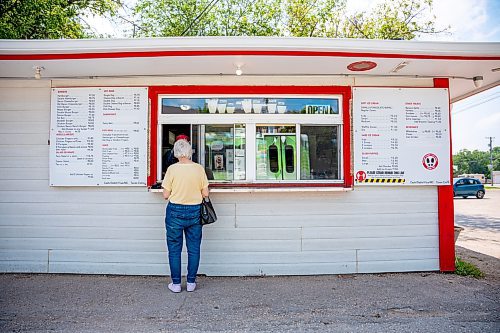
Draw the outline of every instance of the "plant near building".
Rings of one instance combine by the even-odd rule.
[[[455,261],[455,274],[462,276],[470,276],[476,278],[480,278],[484,277],[484,273],[479,270],[476,266],[472,264],[462,260],[462,259],[457,257]]]

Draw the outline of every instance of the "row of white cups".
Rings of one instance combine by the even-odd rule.
[[[267,106],[268,113],[278,113],[282,114],[286,112],[286,105],[282,105],[278,102],[263,103],[262,101],[249,99],[243,99],[241,102],[243,111],[246,113],[252,113],[252,109],[254,113],[262,113],[263,106]],[[226,113],[234,113],[235,109],[235,103],[227,103],[227,100],[212,99],[208,99],[207,101],[209,113],[214,113],[218,112],[219,114]]]

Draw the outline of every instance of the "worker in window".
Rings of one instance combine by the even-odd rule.
[[[169,166],[170,166],[178,162],[178,159],[175,157],[173,148],[172,150],[167,151],[167,152],[164,157],[164,170],[167,170]],[[179,140],[186,140],[189,144],[190,140],[189,136],[183,134],[178,134],[180,135],[176,136],[175,141],[176,142]]]

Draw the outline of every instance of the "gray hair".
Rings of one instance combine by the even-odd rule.
[[[173,150],[174,152],[174,156],[177,158],[185,157],[186,158],[191,159],[192,155],[192,148],[189,142],[183,139],[182,139],[175,142]]]

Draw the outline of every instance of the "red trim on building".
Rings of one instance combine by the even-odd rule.
[[[253,56],[292,56],[301,57],[305,56],[324,57],[345,57],[378,58],[394,58],[417,59],[457,60],[500,60],[499,56],[468,56],[446,55],[414,54],[388,53],[361,52],[311,51],[296,51],[232,50],[214,50],[192,51],[187,50],[185,51],[138,51],[116,52],[99,52],[77,53],[56,53],[34,54],[0,54],[0,60],[54,60],[89,59],[131,58],[166,57],[186,57],[209,56],[240,56],[244,55]]]
[[[343,163],[344,179],[345,187],[353,187],[353,168],[351,156],[351,152],[353,143],[351,139],[352,135],[351,131],[352,129],[351,106],[352,90],[349,86],[343,93],[343,134],[342,143]]]
[[[439,247],[440,269],[442,271],[455,271],[455,255],[454,232],[454,213],[453,190],[453,185],[446,185],[444,186],[438,186],[438,210],[439,232]],[[434,78],[434,87],[439,88],[449,88],[449,79],[445,78]],[[453,168],[451,142],[451,112],[449,112],[450,136],[450,182],[452,182],[453,174]]]
[[[344,187],[344,183],[229,183],[211,183],[209,188],[308,188],[315,187],[313,188],[322,187]]]
[[[150,107],[150,120],[149,141],[149,150],[150,148],[149,161],[150,165],[147,183],[149,187],[156,183],[157,161],[158,133],[157,129],[158,125],[158,92],[156,91],[156,87],[149,87],[148,92]]]
[[[351,126],[350,109],[351,87],[335,86],[151,86],[149,89],[149,97],[151,105],[150,134],[150,171],[148,179],[148,185],[151,186],[156,183],[157,165],[157,151],[158,139],[157,135],[158,123],[158,95],[198,95],[209,94],[232,95],[244,94],[267,95],[278,94],[301,95],[342,95],[343,135],[343,144],[342,148],[343,158],[343,170],[344,184],[308,184],[319,187],[326,186],[337,187],[339,186],[352,187],[351,156]],[[304,188],[306,184],[272,184],[278,187],[295,187],[299,185]],[[266,187],[265,184],[255,184],[255,187]],[[245,187],[242,183],[229,186]],[[229,184],[222,184],[217,186],[223,185],[227,187]]]

